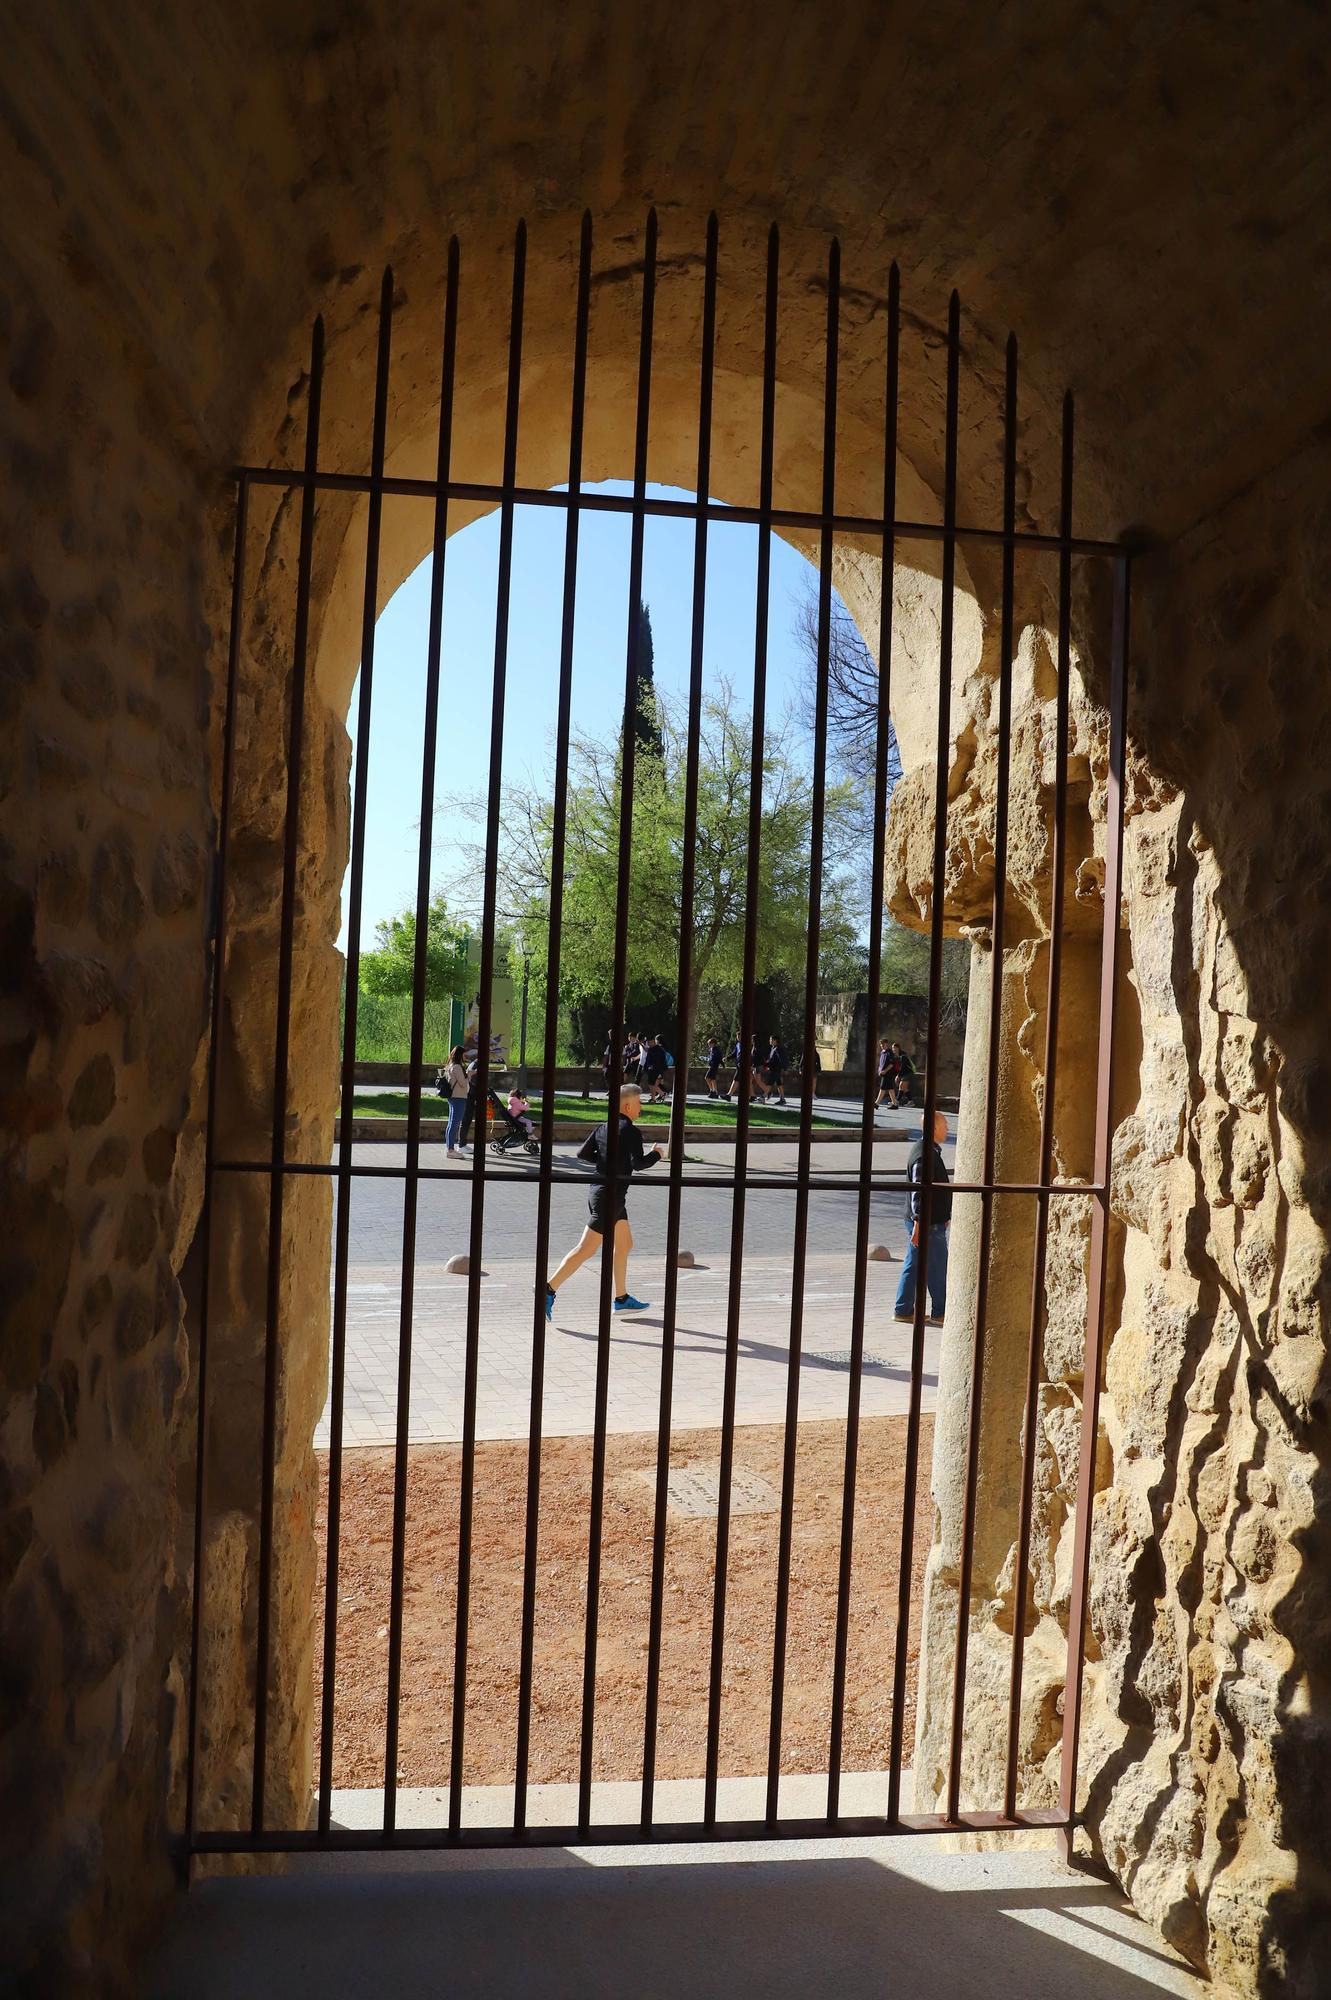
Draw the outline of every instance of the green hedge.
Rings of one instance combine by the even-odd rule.
[[[357,1012],[357,1061],[406,1063],[410,1060],[411,996],[407,994],[386,996],[360,990]],[[451,1006],[448,1000],[426,1000],[423,1057],[427,1064],[442,1064],[448,1058]],[[541,1022],[534,1016],[529,1020],[527,1055],[529,1067],[538,1067],[542,1060]],[[567,1031],[563,1032],[557,1061],[570,1065],[574,1059],[565,1046]],[[515,1043],[511,1058],[516,1061],[518,1051]]]
[[[376,995],[361,989],[357,1009],[357,1060],[369,1062],[406,1062],[410,1060],[412,1000],[410,995]],[[425,1004],[423,1054],[425,1062],[437,1064],[447,1059],[451,1015],[450,1001],[427,1000]]]

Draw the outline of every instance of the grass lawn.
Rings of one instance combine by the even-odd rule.
[[[405,1118],[408,1114],[408,1092],[396,1090],[356,1093],[355,1110],[356,1118]],[[605,1116],[605,1097],[593,1095],[589,1101],[575,1093],[559,1093],[554,1101],[557,1120],[599,1121]],[[686,1123],[690,1126],[734,1127],[736,1116],[734,1104],[699,1103],[688,1106]],[[751,1105],[750,1126],[796,1130],[798,1126],[798,1105],[792,1105],[783,1110],[758,1102]],[[644,1102],[641,1121],[644,1126],[667,1126],[670,1118],[669,1100],[656,1105]],[[421,1117],[438,1120],[446,1115],[446,1101],[427,1088],[421,1096]],[[831,1130],[845,1129],[835,1121],[814,1117],[814,1129]],[[539,1095],[532,1098],[533,1119],[540,1107]]]

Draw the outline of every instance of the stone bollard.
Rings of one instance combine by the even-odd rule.
[[[895,1261],[893,1254],[885,1244],[874,1244],[867,1251],[867,1261]]]
[[[691,1250],[682,1249],[677,1252],[676,1261],[677,1268],[686,1269],[695,1267],[695,1255]]]
[[[454,1275],[468,1275],[470,1270],[470,1260],[467,1254],[459,1253],[451,1256],[446,1260],[445,1269],[446,1273]]]

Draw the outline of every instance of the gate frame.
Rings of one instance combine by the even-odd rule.
[[[946,444],[942,522],[902,520],[894,513],[899,399],[900,275],[894,262],[887,284],[883,510],[878,517],[838,513],[834,507],[840,269],[835,239],[829,244],[822,507],[817,513],[773,506],[779,233],[768,233],[759,505],[723,507],[709,494],[719,229],[708,218],[699,389],[699,451],[692,501],[647,496],[657,219],[647,215],[632,495],[589,493],[581,486],[593,222],[583,215],[567,487],[541,490],[516,483],[527,229],[515,234],[503,475],[497,485],[450,476],[460,271],[458,238],[449,241],[436,476],[432,480],[387,476],[384,465],[392,329],[393,271],[385,270],[381,293],[372,446],[368,474],[319,468],[319,415],[325,345],[322,317],[313,326],[303,468],[239,467],[215,878],[199,1339],[197,1452],[184,1854],[521,1847],[1056,1829],[1072,1858],[1109,1251],[1113,1059],[1122,907],[1132,542],[1074,536],[1073,401],[1064,397],[1058,532],[1018,531],[1015,516],[1018,345],[1008,338],[1005,389],[1002,528],[957,521],[960,301],[953,292],[947,334]],[[599,1826],[591,1821],[599,1566],[610,1343],[610,1259],[601,1259],[578,1822],[570,1828],[527,1825],[545,1315],[534,1312],[515,1809],[511,1827],[461,1825],[480,1259],[484,1223],[485,1145],[473,1157],[456,1658],[446,1827],[396,1826],[413,1269],[417,1185],[448,1171],[420,1167],[425,922],[448,514],[450,500],[486,503],[501,513],[481,967],[478,1092],[488,1087],[503,705],[515,508],[553,505],[566,513],[550,952],[557,961],[562,920],[563,831],[579,517],[589,511],[631,516],[625,718],[635,695],[644,524],[650,516],[693,520],[695,532],[683,882],[685,912],[692,912],[707,531],[713,521],[754,525],[759,534],[743,1045],[750,1046],[770,559],[774,532],[817,532],[820,559],[806,1041],[816,989],[833,548],[838,533],[880,542],[886,579],[900,540],[942,543],[928,1032],[923,1126],[935,1111],[957,545],[1002,546],[998,779],[984,1169],[979,1182],[949,1184],[982,1202],[946,1811],[917,1815],[899,1810],[922,1387],[926,1286],[917,1287],[908,1420],[886,1812],[844,1817],[839,1810],[865,1305],[865,1254],[872,1192],[906,1188],[904,1176],[872,1173],[874,1076],[866,1059],[860,1170],[854,1178],[819,1175],[817,1187],[859,1194],[826,1814],[782,1819],[777,1807],[810,1162],[813,1064],[802,1077],[797,1172],[779,1183],[748,1176],[748,1093],[737,1098],[734,1200],[703,1815],[701,1822],[661,1823],[653,1816],[680,1197],[685,1186],[718,1184],[682,1171],[686,1090],[673,1099],[642,1810],[639,1821]],[[434,503],[407,1157],[403,1169],[356,1166],[351,1140],[367,767],[382,499],[405,495]],[[320,491],[368,495],[359,730],[350,822],[348,1007],[341,1069],[341,1140],[328,1165],[284,1158],[303,719],[307,678],[313,525]],[[207,1366],[213,1198],[216,1175],[266,1175],[270,1191],[254,1752],[249,1827],[201,1830],[198,1824],[201,1648],[208,1516]],[[302,495],[287,763],[272,1144],[268,1161],[220,1158],[216,1150],[236,714],[251,487],[274,486]],[[287,1176],[335,1177],[338,1199],[318,1818],[314,1828],[270,1829],[264,1823],[283,1204]],[[405,1183],[383,1830],[334,1828],[330,1823],[349,1203],[352,1181],[377,1175]],[[764,1820],[723,1821],[716,1815],[742,1240],[747,1192],[777,1186],[797,1197],[766,1812]],[[994,1179],[1017,551],[1053,552],[1059,558],[1056,786],[1041,1168],[1034,1183]],[[1037,1198],[1005,1795],[1001,1810],[961,1812],[959,1802],[992,1202],[998,1193]],[[1019,1809],[1015,1799],[1049,1199],[1068,1193],[1091,1201],[1086,1341],[1058,1807]],[[1071,565],[1075,555],[1113,565],[1113,621],[1108,675],[1109,764],[1092,1180],[1052,1182],[1055,1053],[1059,1011],[1071,660]],[[624,728],[613,1017],[624,1017],[634,729]],[[882,590],[874,817],[874,856],[886,827],[891,692],[892,591]],[[867,1049],[877,1046],[884,909],[882,866],[873,867]],[[537,1269],[544,1269],[551,1186],[586,1177],[556,1167],[546,1120],[537,1182]],[[548,982],[543,1091],[553,1094],[555,982]],[[680,1019],[686,1021],[689,923],[681,926]],[[622,1042],[613,1036],[607,1087],[612,1101],[622,1080]],[[921,1224],[927,1230],[933,1184],[921,1185]]]

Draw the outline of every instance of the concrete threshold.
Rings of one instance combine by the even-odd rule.
[[[183,1901],[142,1988],[144,2000],[295,2000],[390,1995],[396,2000],[760,2000],[978,2000],[1148,2000],[1155,1994],[1200,1998],[1208,1990],[1133,1913],[1118,1891],[1063,1865],[1047,1844],[964,1852],[946,1835],[765,1841],[757,1824],[753,1841],[688,1845],[405,1852],[302,1856],[283,1875],[219,1877],[198,1883]],[[511,1820],[511,1787],[475,1787],[464,1795],[464,1822],[476,1826]],[[402,1826],[435,1826],[447,1813],[447,1792],[405,1787],[397,1796]],[[373,1827],[382,1824],[381,1793],[337,1791],[331,1803],[336,1824]],[[637,1817],[639,1785],[595,1785],[592,1818],[605,1824]],[[722,1779],[718,1807],[723,1818],[759,1817],[764,1780]],[[826,1778],[784,1778],[780,1810],[788,1818],[825,1810]],[[701,1783],[687,1779],[658,1785],[658,1816],[674,1821],[701,1813]],[[567,1824],[575,1786],[533,1786],[529,1799],[533,1824]],[[882,1810],[884,1779],[878,1772],[843,1778],[844,1811]]]

